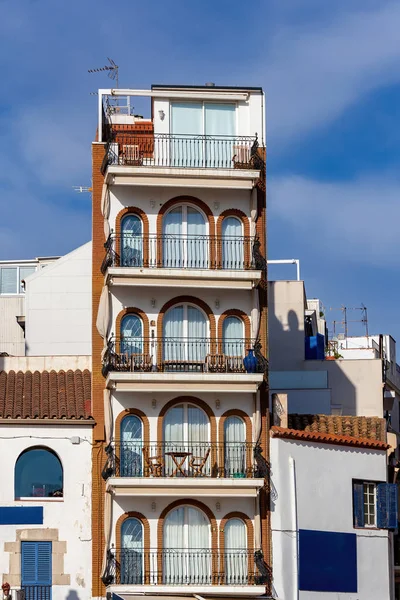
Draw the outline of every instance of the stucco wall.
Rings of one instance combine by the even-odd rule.
[[[304,529],[357,534],[358,593],[334,596],[351,600],[364,600],[389,599],[389,579],[388,532],[384,530],[353,529],[352,479],[386,481],[385,452],[271,438],[272,504],[271,522],[273,534],[274,582],[277,598],[286,599],[295,598],[297,542],[295,519],[295,506],[297,506],[297,529]],[[299,591],[300,600],[327,600],[333,597],[332,593]],[[290,456],[294,459],[295,473],[296,504],[293,498],[293,475],[290,465]]]
[[[66,355],[91,355],[91,241],[64,256],[54,263],[39,271],[30,277],[27,283],[26,296],[26,331],[25,335],[26,349],[26,354],[31,356]]]
[[[53,574],[58,571],[65,577],[53,577],[52,600],[85,600],[91,598],[91,441],[92,429],[86,426],[28,426],[7,424],[0,426],[0,455],[8,458],[1,463],[3,485],[0,486],[0,506],[43,506],[44,512],[43,525],[0,525],[0,577],[8,582],[15,588],[20,587],[20,539],[31,539],[36,535],[38,541],[49,539],[53,541]],[[37,445],[49,447],[57,454],[63,466],[64,486],[64,497],[59,499],[14,500],[14,468],[17,458],[23,450]],[[81,440],[80,444],[72,444],[70,440],[71,436],[79,436]]]

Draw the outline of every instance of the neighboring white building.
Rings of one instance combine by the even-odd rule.
[[[91,596],[91,465],[93,420],[90,415],[91,397],[91,374],[86,368],[69,370],[64,356],[65,370],[52,370],[48,360],[49,371],[15,371],[9,368],[18,361],[21,367],[22,358],[1,359],[6,370],[0,370],[0,448],[2,484],[0,488],[0,571],[2,583],[9,582],[13,595],[20,589],[24,589],[26,600],[89,600]],[[87,361],[84,356],[80,362],[77,356],[73,362],[86,366]]]
[[[62,257],[44,270],[39,271],[29,277],[26,283],[26,309],[25,343],[27,356],[78,355],[91,355],[91,349],[92,305],[91,300],[91,255],[92,243],[88,242]]]
[[[384,417],[383,384],[383,369],[382,358],[375,354],[367,361],[358,356],[354,358],[335,358],[325,356],[325,340],[322,333],[325,329],[325,320],[317,300],[307,300],[303,281],[272,281],[268,283],[269,311],[269,348],[270,392],[288,393],[288,413],[334,414]],[[316,347],[310,349],[310,340],[319,344],[318,353],[313,351]]]
[[[340,417],[329,417],[313,424],[314,430],[303,431],[272,426],[270,446],[271,476],[271,519],[273,550],[273,574],[274,598],[285,600],[296,598],[302,600],[328,600],[334,598],[353,600],[372,600],[392,598],[391,582],[393,578],[390,572],[392,535],[389,531],[397,527],[397,490],[395,484],[386,484],[386,444],[375,437],[378,430],[382,439],[385,429],[384,420],[354,418],[342,426],[352,429],[351,435],[337,435],[327,432],[335,429],[333,420],[346,420]],[[363,427],[368,438],[353,437],[358,427]]]
[[[57,257],[48,257],[26,260],[8,260],[0,261],[0,354],[3,353],[16,356],[23,356],[25,352],[24,332],[25,324],[25,280],[35,272],[40,272],[46,267],[59,258]]]

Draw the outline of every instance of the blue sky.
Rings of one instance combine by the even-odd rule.
[[[230,85],[262,85],[267,95],[269,258],[299,258],[309,297],[320,297],[327,307],[367,305],[370,331],[390,333],[400,340],[397,300],[399,295],[400,147],[399,107],[400,103],[400,3],[396,0],[336,0],[330,3],[319,0],[253,0],[250,4],[236,0],[147,2],[90,0],[0,0],[0,63],[2,78],[0,101],[0,188],[1,194],[0,259],[63,254],[90,239],[90,194],[75,194],[72,185],[90,185],[90,144],[96,128],[96,100],[89,92],[111,84],[105,75],[89,75],[86,69],[103,65],[109,55],[120,65],[120,87],[146,87],[154,83],[202,84],[208,81]]]

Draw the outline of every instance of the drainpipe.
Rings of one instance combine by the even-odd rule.
[[[290,497],[292,509],[292,530],[294,534],[293,541],[293,555],[294,559],[293,578],[293,600],[299,600],[299,587],[298,582],[299,574],[298,540],[298,525],[297,502],[296,474],[295,465],[295,461],[293,457],[289,457],[290,481]]]

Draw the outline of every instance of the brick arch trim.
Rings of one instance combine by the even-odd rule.
[[[149,330],[149,321],[148,317],[146,313],[140,309],[136,307],[127,307],[118,313],[115,324],[115,334],[117,338],[120,338],[121,332],[121,324],[122,320],[125,316],[130,314],[134,314],[140,317],[142,321],[143,327],[143,333],[144,341],[143,350],[144,354],[149,354],[149,339],[150,335]],[[118,351],[121,349],[117,348],[115,349]]]
[[[241,319],[244,324],[244,334],[246,339],[246,343],[249,344],[251,336],[251,330],[250,319],[248,315],[244,311],[237,309],[230,309],[223,312],[220,316],[218,320],[218,339],[222,344],[223,336],[223,324],[226,318],[233,316]]]
[[[149,420],[145,413],[139,409],[135,408],[129,408],[119,413],[115,420],[115,430],[114,437],[116,442],[121,442],[121,426],[123,419],[127,416],[132,415],[136,416],[142,420],[143,426],[143,441],[144,445],[149,444],[150,440],[150,433]]]
[[[143,543],[143,547],[145,552],[144,559],[144,584],[150,584],[150,553],[145,551],[150,549],[150,527],[147,518],[141,513],[135,511],[131,511],[121,515],[117,520],[115,533],[117,560],[120,565],[121,563],[121,557],[120,552],[122,544],[121,537],[121,529],[124,521],[130,518],[136,518],[142,523],[144,536]]]
[[[158,417],[157,430],[158,443],[160,446],[163,442],[163,426],[164,418],[169,409],[178,404],[186,403],[190,403],[195,405],[202,409],[208,416],[210,424],[210,442],[211,450],[210,455],[211,465],[211,472],[212,476],[217,476],[218,471],[217,458],[217,429],[216,418],[210,406],[204,401],[192,396],[180,396],[166,403],[161,410]]]
[[[173,207],[183,204],[192,204],[204,212],[207,218],[209,227],[209,235],[211,240],[215,239],[215,221],[214,216],[209,206],[201,200],[195,197],[182,195],[173,198],[164,203],[157,216],[156,230],[158,243],[157,244],[157,263],[158,267],[161,267],[163,262],[162,255],[163,249],[161,239],[162,241],[163,225],[163,218],[166,212]],[[215,255],[213,246],[210,242],[209,247],[209,263],[212,269],[215,264]]]
[[[217,254],[216,259],[218,268],[222,268],[222,224],[224,219],[232,216],[237,218],[243,223],[243,234],[246,239],[244,246],[244,267],[249,269],[251,261],[250,234],[250,228],[249,219],[244,212],[239,209],[230,208],[232,209],[227,209],[220,214],[217,220],[216,226],[217,246]]]
[[[225,515],[221,520],[219,534],[219,544],[221,560],[221,572],[225,577],[226,571],[225,564],[225,526],[229,519],[236,518],[240,519],[245,523],[247,534],[248,564],[248,573],[250,577],[254,572],[254,527],[250,518],[244,513],[238,511],[234,511]]]
[[[215,353],[216,325],[216,321],[215,316],[208,304],[198,298],[187,295],[182,295],[171,299],[164,304],[159,313],[157,321],[157,336],[160,341],[163,336],[163,322],[165,314],[168,310],[168,309],[177,304],[184,303],[190,303],[196,305],[205,312],[209,320],[210,332],[210,351]],[[162,344],[158,344],[158,357],[157,355],[158,364],[162,364]]]
[[[249,415],[240,409],[231,409],[222,414],[219,420],[218,433],[219,447],[220,449],[219,464],[224,466],[224,430],[226,419],[232,416],[236,416],[242,418],[245,424],[245,432],[247,445],[246,448],[246,477],[252,477],[253,473],[252,437],[252,424]]]
[[[163,563],[161,551],[163,547],[163,530],[165,518],[174,509],[185,505],[197,508],[206,514],[209,520],[211,528],[211,540],[212,562],[213,584],[218,577],[218,567],[217,556],[218,542],[217,523],[214,514],[208,506],[198,500],[190,499],[179,499],[168,505],[162,512],[159,518],[158,523],[157,539],[158,543],[158,564],[159,582],[162,582],[162,563]]]
[[[137,207],[126,207],[119,212],[116,217],[115,225],[116,239],[116,251],[119,256],[121,256],[121,248],[120,244],[122,227],[121,229],[122,220],[125,216],[129,214],[133,214],[137,215],[141,219],[143,226],[143,266],[148,268],[149,264],[149,222],[147,214],[141,209]]]
[[[195,405],[202,409],[206,413],[209,418],[210,424],[210,440],[212,445],[215,445],[216,441],[217,428],[216,425],[216,418],[210,406],[202,400],[191,396],[179,396],[168,402],[163,406],[159,413],[157,427],[158,443],[162,445],[163,439],[163,424],[164,418],[169,409],[178,404],[186,403],[190,403]]]

